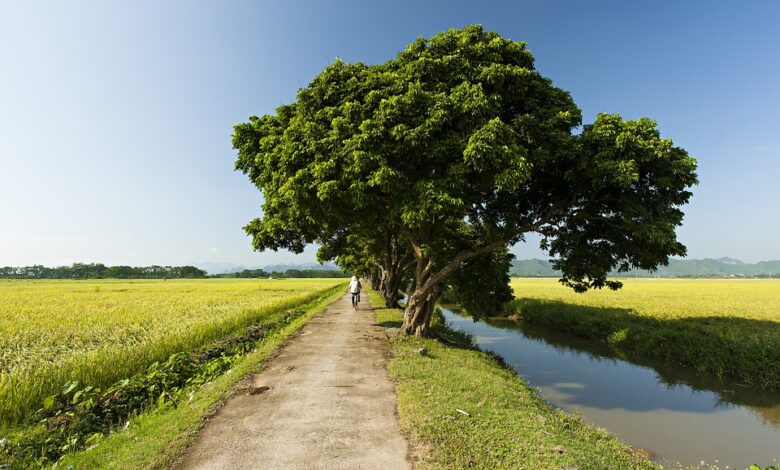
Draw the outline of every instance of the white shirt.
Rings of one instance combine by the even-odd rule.
[[[360,284],[359,280],[351,280],[350,284],[349,285],[349,291],[352,293],[359,293],[360,291]]]

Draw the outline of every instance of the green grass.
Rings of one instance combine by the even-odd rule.
[[[394,355],[388,367],[395,382],[401,426],[410,437],[416,459],[416,468],[426,469],[474,468],[507,469],[551,469],[576,467],[580,469],[649,469],[656,468],[651,462],[635,454],[616,438],[604,430],[589,426],[579,418],[555,409],[541,399],[514,373],[493,356],[466,346],[449,345],[437,340],[390,335]],[[377,309],[377,322],[389,327],[400,325],[401,311],[393,309]],[[447,329],[438,319],[433,326],[435,333],[451,339],[457,344],[466,344],[462,335]],[[371,292],[369,298],[373,305],[381,305],[379,298]],[[425,357],[417,352],[422,346],[429,351]]]
[[[344,293],[340,288],[329,292],[302,306],[306,313],[270,336],[264,338],[256,350],[243,358],[232,368],[230,373],[221,376],[193,394],[192,399],[184,402],[174,409],[170,404],[132,418],[126,430],[116,432],[86,451],[70,454],[58,463],[58,468],[93,469],[158,469],[169,468],[193,440],[204,423],[204,418],[214,413],[227,396],[236,391],[236,385],[248,374],[258,371],[274,356],[280,345],[312,317]]]
[[[343,282],[339,279],[271,280],[208,279],[192,280],[0,281],[0,419],[0,424],[20,423],[30,419],[30,413],[41,406],[43,398],[54,393],[67,381],[78,380],[83,384],[105,386],[143,370],[153,362],[164,360],[174,352],[191,351],[252,324],[269,314],[309,300],[325,289]]]
[[[693,367],[701,372],[730,377],[746,384],[771,389],[780,389],[780,280],[683,280],[627,279],[623,288],[616,292],[606,290],[577,294],[566,288],[553,279],[515,279],[511,281],[516,298],[509,310],[523,321],[544,325],[611,345],[619,353],[627,355],[641,355],[667,362]]]

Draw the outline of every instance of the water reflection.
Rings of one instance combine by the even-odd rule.
[[[545,328],[506,320],[491,320],[475,323],[470,319],[444,309],[445,318],[454,327],[472,334],[481,348],[497,353],[548,401],[568,411],[578,410],[588,420],[613,432],[632,445],[650,449],[660,461],[679,461],[685,464],[697,464],[702,460],[740,468],[756,462],[768,465],[780,457],[780,393],[757,390],[696,373],[688,368],[665,364],[643,357],[627,356],[605,345]]]
[[[549,345],[559,352],[566,352],[596,362],[606,362],[614,366],[620,361],[627,361],[634,364],[652,368],[657,375],[658,387],[671,391],[676,390],[684,390],[688,392],[711,392],[716,395],[713,399],[713,406],[701,406],[697,411],[706,412],[709,408],[713,413],[720,407],[727,407],[733,404],[745,405],[752,408],[771,425],[780,429],[780,417],[777,413],[780,405],[780,393],[752,388],[722,380],[707,374],[699,374],[689,368],[666,364],[643,356],[630,357],[623,354],[607,345],[568,335],[563,335],[550,329],[526,325],[521,322],[502,320],[487,320],[487,324],[499,328],[519,331],[527,338],[536,342],[544,350]],[[639,400],[633,399],[622,401],[627,409],[646,409],[637,404]],[[613,377],[616,381],[625,384],[627,388],[636,389],[623,373],[620,377]],[[675,405],[673,401],[655,401],[657,407],[674,409]],[[690,410],[687,399],[683,409]],[[610,401],[613,408],[616,402]],[[761,414],[766,411],[770,413]]]

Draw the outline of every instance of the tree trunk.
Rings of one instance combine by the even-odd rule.
[[[429,331],[430,319],[428,315],[431,310],[427,308],[427,301],[422,299],[417,295],[412,295],[406,306],[404,314],[404,320],[401,329],[404,334],[425,337],[429,336]]]
[[[392,233],[387,237],[383,263],[378,265],[381,277],[380,287],[380,292],[384,299],[387,308],[397,308],[400,306],[399,301],[399,288],[405,274],[409,267],[408,263],[409,259],[404,256],[402,250],[399,249],[397,233]]]
[[[435,304],[439,297],[441,291],[439,282],[431,282],[431,269],[433,265],[433,261],[418,255],[414,278],[410,286],[406,308],[404,314],[404,320],[401,329],[404,334],[425,337],[429,336],[430,332],[430,321],[435,308]]]
[[[371,273],[368,278],[369,284],[373,290],[378,291],[382,290],[381,289],[381,280],[379,276],[375,273]]]
[[[466,261],[475,257],[495,250],[504,247],[514,239],[524,233],[531,232],[540,232],[544,226],[561,210],[554,205],[536,221],[528,225],[518,227],[506,236],[465,250],[458,253],[446,262],[437,266],[433,259],[426,258],[425,247],[430,240],[432,231],[435,227],[435,223],[423,224],[418,233],[407,240],[411,243],[416,262],[416,268],[413,279],[413,283],[408,293],[408,300],[401,329],[405,334],[421,336],[428,336],[430,332],[430,322],[435,305],[442,291],[442,283]]]
[[[437,288],[426,295],[419,295],[420,291],[415,292],[411,297],[404,314],[404,322],[401,328],[404,334],[426,337],[430,336],[430,322],[435,310],[435,307],[441,293],[441,289]]]
[[[400,283],[402,278],[402,274],[396,266],[396,269],[389,269],[383,273],[382,286],[382,294],[387,308],[398,308],[399,306],[398,298]]]

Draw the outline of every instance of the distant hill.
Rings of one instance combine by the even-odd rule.
[[[511,276],[532,277],[556,277],[560,276],[560,272],[553,269],[549,261],[538,259],[525,259],[521,260],[514,260],[510,269]]]
[[[262,266],[262,269],[268,272],[283,272],[289,270],[340,270],[335,264],[329,263],[320,264],[318,263],[303,263],[301,264],[277,264]]]
[[[195,266],[206,271],[209,275],[220,274],[231,272],[238,272],[250,268],[249,266],[229,263],[215,262],[204,262],[200,263],[194,263]]]
[[[655,272],[651,272],[639,270],[626,273],[611,273],[616,277],[737,277],[770,276],[780,277],[780,260],[770,261],[763,261],[753,264],[749,264],[733,258],[724,257],[717,259],[671,259],[669,266],[661,267]],[[239,272],[248,269],[262,269],[267,272],[283,272],[289,270],[339,270],[338,266],[332,263],[319,264],[314,262],[295,264],[274,264],[262,266],[249,266],[226,263],[206,263],[194,264],[199,268],[207,271],[210,275]],[[559,277],[560,273],[552,268],[549,260],[535,259],[513,260],[510,270],[511,276],[530,277]]]
[[[749,264],[733,258],[724,257],[717,259],[671,259],[668,266],[662,266],[654,272],[639,270],[622,273],[613,272],[612,276],[619,277],[734,277],[773,276],[780,277],[780,260],[770,261],[763,261],[753,264]],[[559,277],[561,273],[553,269],[549,261],[538,259],[514,260],[509,272],[512,276],[529,277]]]
[[[283,272],[289,270],[340,270],[335,264],[331,263],[320,264],[314,262],[310,263],[292,264],[286,264],[258,265],[250,266],[230,263],[210,262],[205,262],[201,263],[195,263],[195,266],[206,271],[211,275],[239,272],[248,269],[252,270],[261,269],[267,272]]]

